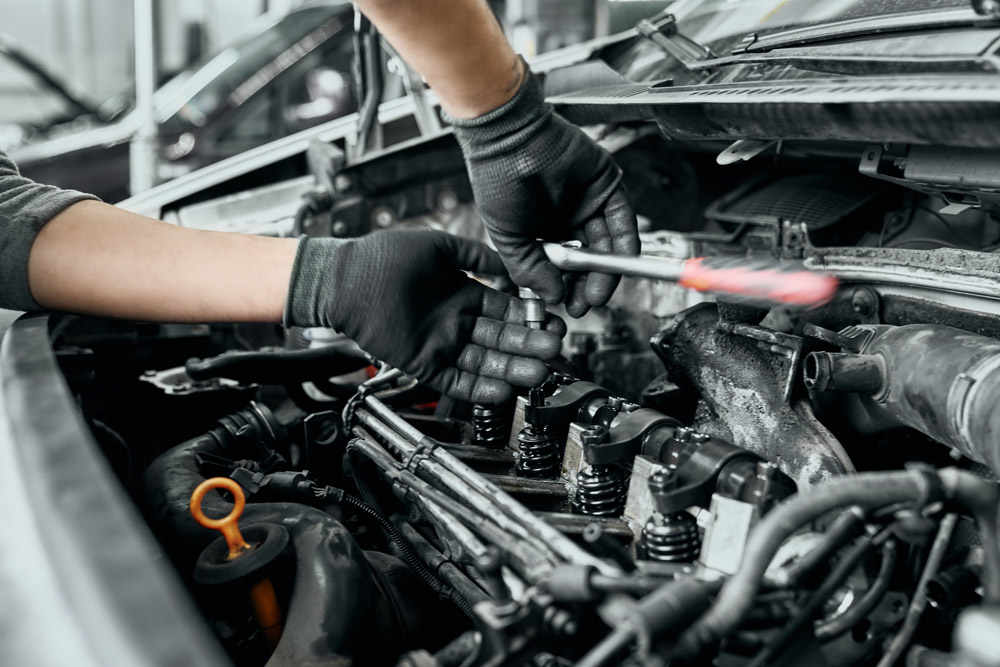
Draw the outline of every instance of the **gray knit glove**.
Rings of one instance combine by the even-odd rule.
[[[515,96],[500,108],[474,119],[448,118],[464,154],[476,202],[492,240],[511,276],[519,286],[531,288],[551,305],[566,299],[568,313],[578,318],[592,306],[605,305],[618,285],[619,277],[595,273],[570,275],[568,290],[559,271],[547,259],[537,239],[554,241],[583,240],[591,249],[633,255],[639,252],[636,218],[623,187],[620,172],[608,154],[578,128],[557,115],[544,99],[540,82],[529,72]]]
[[[385,230],[372,233],[351,242],[321,238],[304,238],[299,244],[286,305],[285,324],[289,326],[324,326],[346,333],[371,355],[413,375],[431,387],[462,400],[490,404],[501,403],[512,396],[512,385],[537,386],[549,373],[542,360],[557,355],[566,326],[557,318],[550,318],[545,330],[532,330],[522,325],[525,312],[522,302],[467,277],[465,270],[486,275],[503,275],[504,268],[497,254],[481,243],[436,231]]]

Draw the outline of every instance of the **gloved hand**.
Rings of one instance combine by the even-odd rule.
[[[542,331],[523,327],[524,309],[522,302],[469,278],[463,271],[502,276],[505,270],[497,254],[483,244],[436,231],[387,230],[375,232],[353,241],[305,237],[300,243],[292,274],[285,312],[285,325],[330,327],[346,334],[373,356],[403,370],[436,389],[468,402],[498,404],[512,396],[511,385],[536,386],[549,374],[542,360],[557,355],[566,325],[553,316]]]
[[[544,99],[540,82],[529,72],[515,96],[498,109],[474,119],[448,118],[464,154],[476,202],[488,231],[515,283],[533,290],[550,305],[566,299],[568,313],[577,318],[593,306],[605,305],[618,285],[619,277],[596,273],[571,275],[567,291],[558,269],[548,261],[537,239],[553,241],[582,240],[592,249],[636,256],[639,250],[636,218],[622,185],[620,171],[608,154],[578,128],[558,116]]]

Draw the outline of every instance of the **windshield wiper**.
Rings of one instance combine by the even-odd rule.
[[[756,33],[749,34],[740,46],[733,50],[733,55],[765,52],[771,50],[860,37],[867,37],[894,33],[969,27],[990,27],[1000,24],[1000,18],[996,14],[984,15],[973,10],[971,6],[934,11],[914,11],[848,19],[791,29],[760,36]]]
[[[716,56],[711,50],[679,32],[676,19],[667,9],[649,18],[643,19],[635,26],[639,34],[648,39],[675,58],[687,69],[704,76],[709,75],[704,67],[698,66],[706,61],[715,60]]]

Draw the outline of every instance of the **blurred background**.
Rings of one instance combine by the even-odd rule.
[[[25,174],[40,181],[91,192],[113,202],[206,165],[358,110],[356,77],[353,71],[353,8],[348,2],[304,2],[300,0],[103,0],[0,0],[0,148],[10,153]],[[668,3],[663,0],[495,0],[490,3],[518,51],[529,57],[629,28]],[[384,100],[405,94],[408,89],[392,78],[401,72],[386,59]]]

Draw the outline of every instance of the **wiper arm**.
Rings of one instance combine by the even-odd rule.
[[[679,32],[676,19],[667,9],[649,18],[643,19],[635,26],[639,34],[648,39],[682,63],[687,70],[697,72],[702,75],[707,75],[705,69],[697,66],[705,61],[717,58],[709,48],[700,44]]]
[[[758,53],[778,49],[858,37],[868,37],[903,32],[969,27],[984,27],[997,26],[999,17],[995,14],[983,16],[970,6],[936,11],[912,11],[848,19],[790,29],[761,36],[754,33],[748,35],[740,46],[733,50],[733,54]]]

